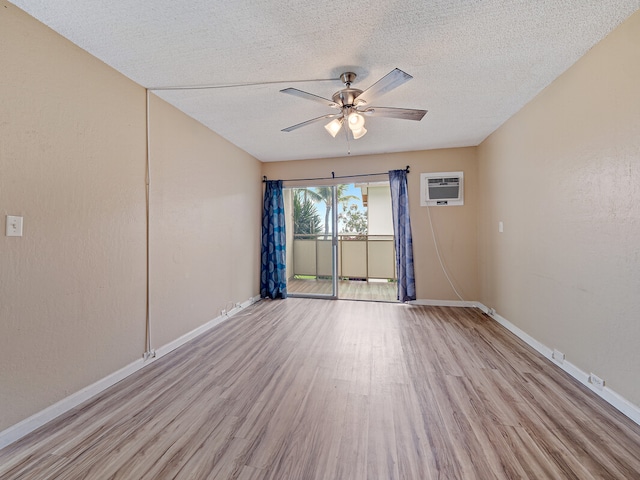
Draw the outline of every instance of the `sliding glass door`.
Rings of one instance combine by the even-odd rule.
[[[337,237],[336,186],[313,186],[311,187],[285,188],[284,193],[285,202],[287,241],[287,288],[289,296],[299,296],[329,298],[337,298]]]
[[[311,297],[393,302],[397,300],[394,240],[389,182],[383,181],[331,186],[310,186],[284,189],[287,241],[287,290],[289,295]]]

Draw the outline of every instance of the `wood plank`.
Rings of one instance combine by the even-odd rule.
[[[426,480],[438,478],[438,470],[435,456],[430,447],[430,442],[426,431],[422,427],[423,423],[415,421],[422,418],[422,410],[417,395],[410,384],[394,384],[392,388],[392,409],[395,432],[397,458],[399,478],[406,479],[421,479]]]
[[[367,473],[369,433],[369,396],[351,392],[347,399],[344,422],[340,429],[340,440],[335,472],[330,478],[342,479],[367,480]]]
[[[8,447],[0,451],[0,479],[161,478],[196,479],[393,479],[578,478],[640,478],[640,427],[627,418],[478,310],[446,307],[410,306],[390,303],[330,301],[291,298],[283,301],[262,301]]]
[[[393,282],[386,282],[350,280],[340,280],[338,283],[338,298],[346,300],[375,301],[378,302],[397,302],[397,283]],[[311,294],[320,295],[332,295],[332,284],[330,280],[301,279],[291,278],[287,280],[287,291],[292,294],[305,295]]]

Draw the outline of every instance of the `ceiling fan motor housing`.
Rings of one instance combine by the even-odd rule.
[[[340,75],[340,80],[345,84],[345,88],[333,94],[332,98],[335,103],[344,108],[353,107],[355,104],[355,99],[364,91],[350,87],[355,80],[357,76],[354,72],[345,72]]]
[[[339,105],[343,107],[351,107],[355,105],[355,101],[358,96],[362,93],[362,90],[348,87],[337,92],[332,96],[332,100]]]

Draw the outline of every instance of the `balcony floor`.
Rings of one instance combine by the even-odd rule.
[[[393,282],[372,282],[360,281],[340,280],[338,286],[338,295],[339,299],[356,300],[380,301],[387,302],[397,302],[397,283]],[[331,295],[331,280],[297,279],[292,278],[287,281],[287,291],[291,294],[314,294]]]

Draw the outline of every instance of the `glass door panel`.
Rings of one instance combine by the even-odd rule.
[[[397,288],[395,268],[395,256],[390,187],[387,181],[365,182],[338,186],[339,224],[338,242],[339,254],[339,299],[393,302],[397,300]]]
[[[288,188],[284,189],[287,238],[287,290],[289,295],[296,296],[331,298],[337,298],[337,238],[336,234],[337,216],[335,205],[335,187],[319,186],[318,187]]]

